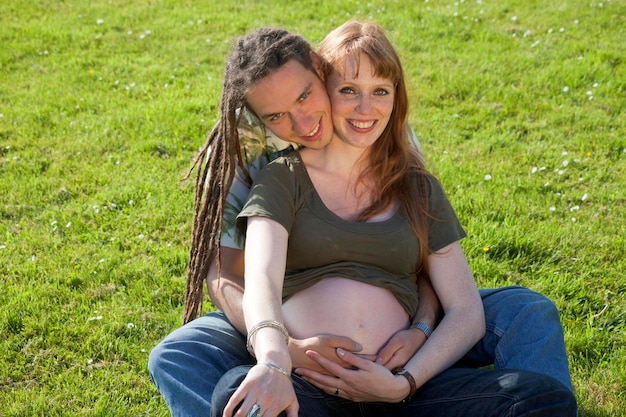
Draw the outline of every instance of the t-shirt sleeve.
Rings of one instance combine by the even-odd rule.
[[[429,177],[428,184],[430,189],[429,200],[429,225],[428,229],[429,241],[429,248],[433,253],[454,242],[466,237],[466,233],[463,228],[454,210],[441,185],[437,179]]]
[[[294,167],[284,158],[279,158],[271,163],[259,173],[250,191],[248,199],[245,205],[237,217],[237,226],[238,232],[244,237],[248,217],[259,216],[268,218],[278,222],[288,231],[290,231],[295,218],[295,203],[296,195],[295,184]]]

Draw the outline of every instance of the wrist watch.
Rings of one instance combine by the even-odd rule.
[[[397,367],[399,368],[393,368],[392,373],[395,375],[399,375],[404,377],[408,380],[410,387],[410,391],[408,395],[401,402],[406,402],[410,401],[417,391],[417,386],[415,380],[411,374],[404,368]]]

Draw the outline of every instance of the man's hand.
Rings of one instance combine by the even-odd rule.
[[[426,335],[421,331],[411,327],[410,329],[398,331],[387,343],[380,351],[376,358],[375,362],[386,367],[389,370],[399,367],[403,367],[423,345],[426,341]]]
[[[345,337],[330,335],[320,335],[301,340],[290,338],[289,343],[289,352],[291,357],[293,368],[306,368],[321,373],[329,374],[327,370],[305,353],[308,351],[315,351],[320,356],[342,367],[347,368],[351,367],[352,365],[344,361],[336,353],[339,348],[349,352],[357,353],[362,350],[362,346],[349,338]]]

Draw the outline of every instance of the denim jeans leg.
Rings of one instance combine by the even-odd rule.
[[[576,417],[576,402],[573,393],[559,381],[541,374],[517,370],[495,369],[451,368],[441,373],[422,386],[410,402],[394,404],[373,403],[367,407],[367,412],[362,416],[373,417],[417,417],[421,416],[438,417],[460,416],[479,417],[505,416],[510,417]]]
[[[461,361],[461,365],[474,367],[493,364],[495,368],[517,369],[540,373],[556,378],[573,391],[562,326],[557,308],[547,297],[523,287],[514,286],[495,289],[481,289],[480,293],[483,301],[486,319],[486,334]]]
[[[174,417],[193,417],[208,416],[211,409],[211,399],[215,385],[228,370],[239,365],[253,363],[245,347],[245,338],[235,329],[221,312],[214,312],[198,318],[174,331],[166,337],[151,351],[148,366],[152,379],[162,395]]]

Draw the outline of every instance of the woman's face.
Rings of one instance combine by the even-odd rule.
[[[346,57],[345,68],[345,74],[335,70],[328,76],[326,85],[332,108],[332,118],[335,132],[341,140],[351,145],[364,148],[372,145],[381,135],[388,123],[394,106],[395,92],[395,86],[392,80],[374,76],[374,69],[371,64],[369,56],[361,53],[358,68],[357,63],[353,56]]]

